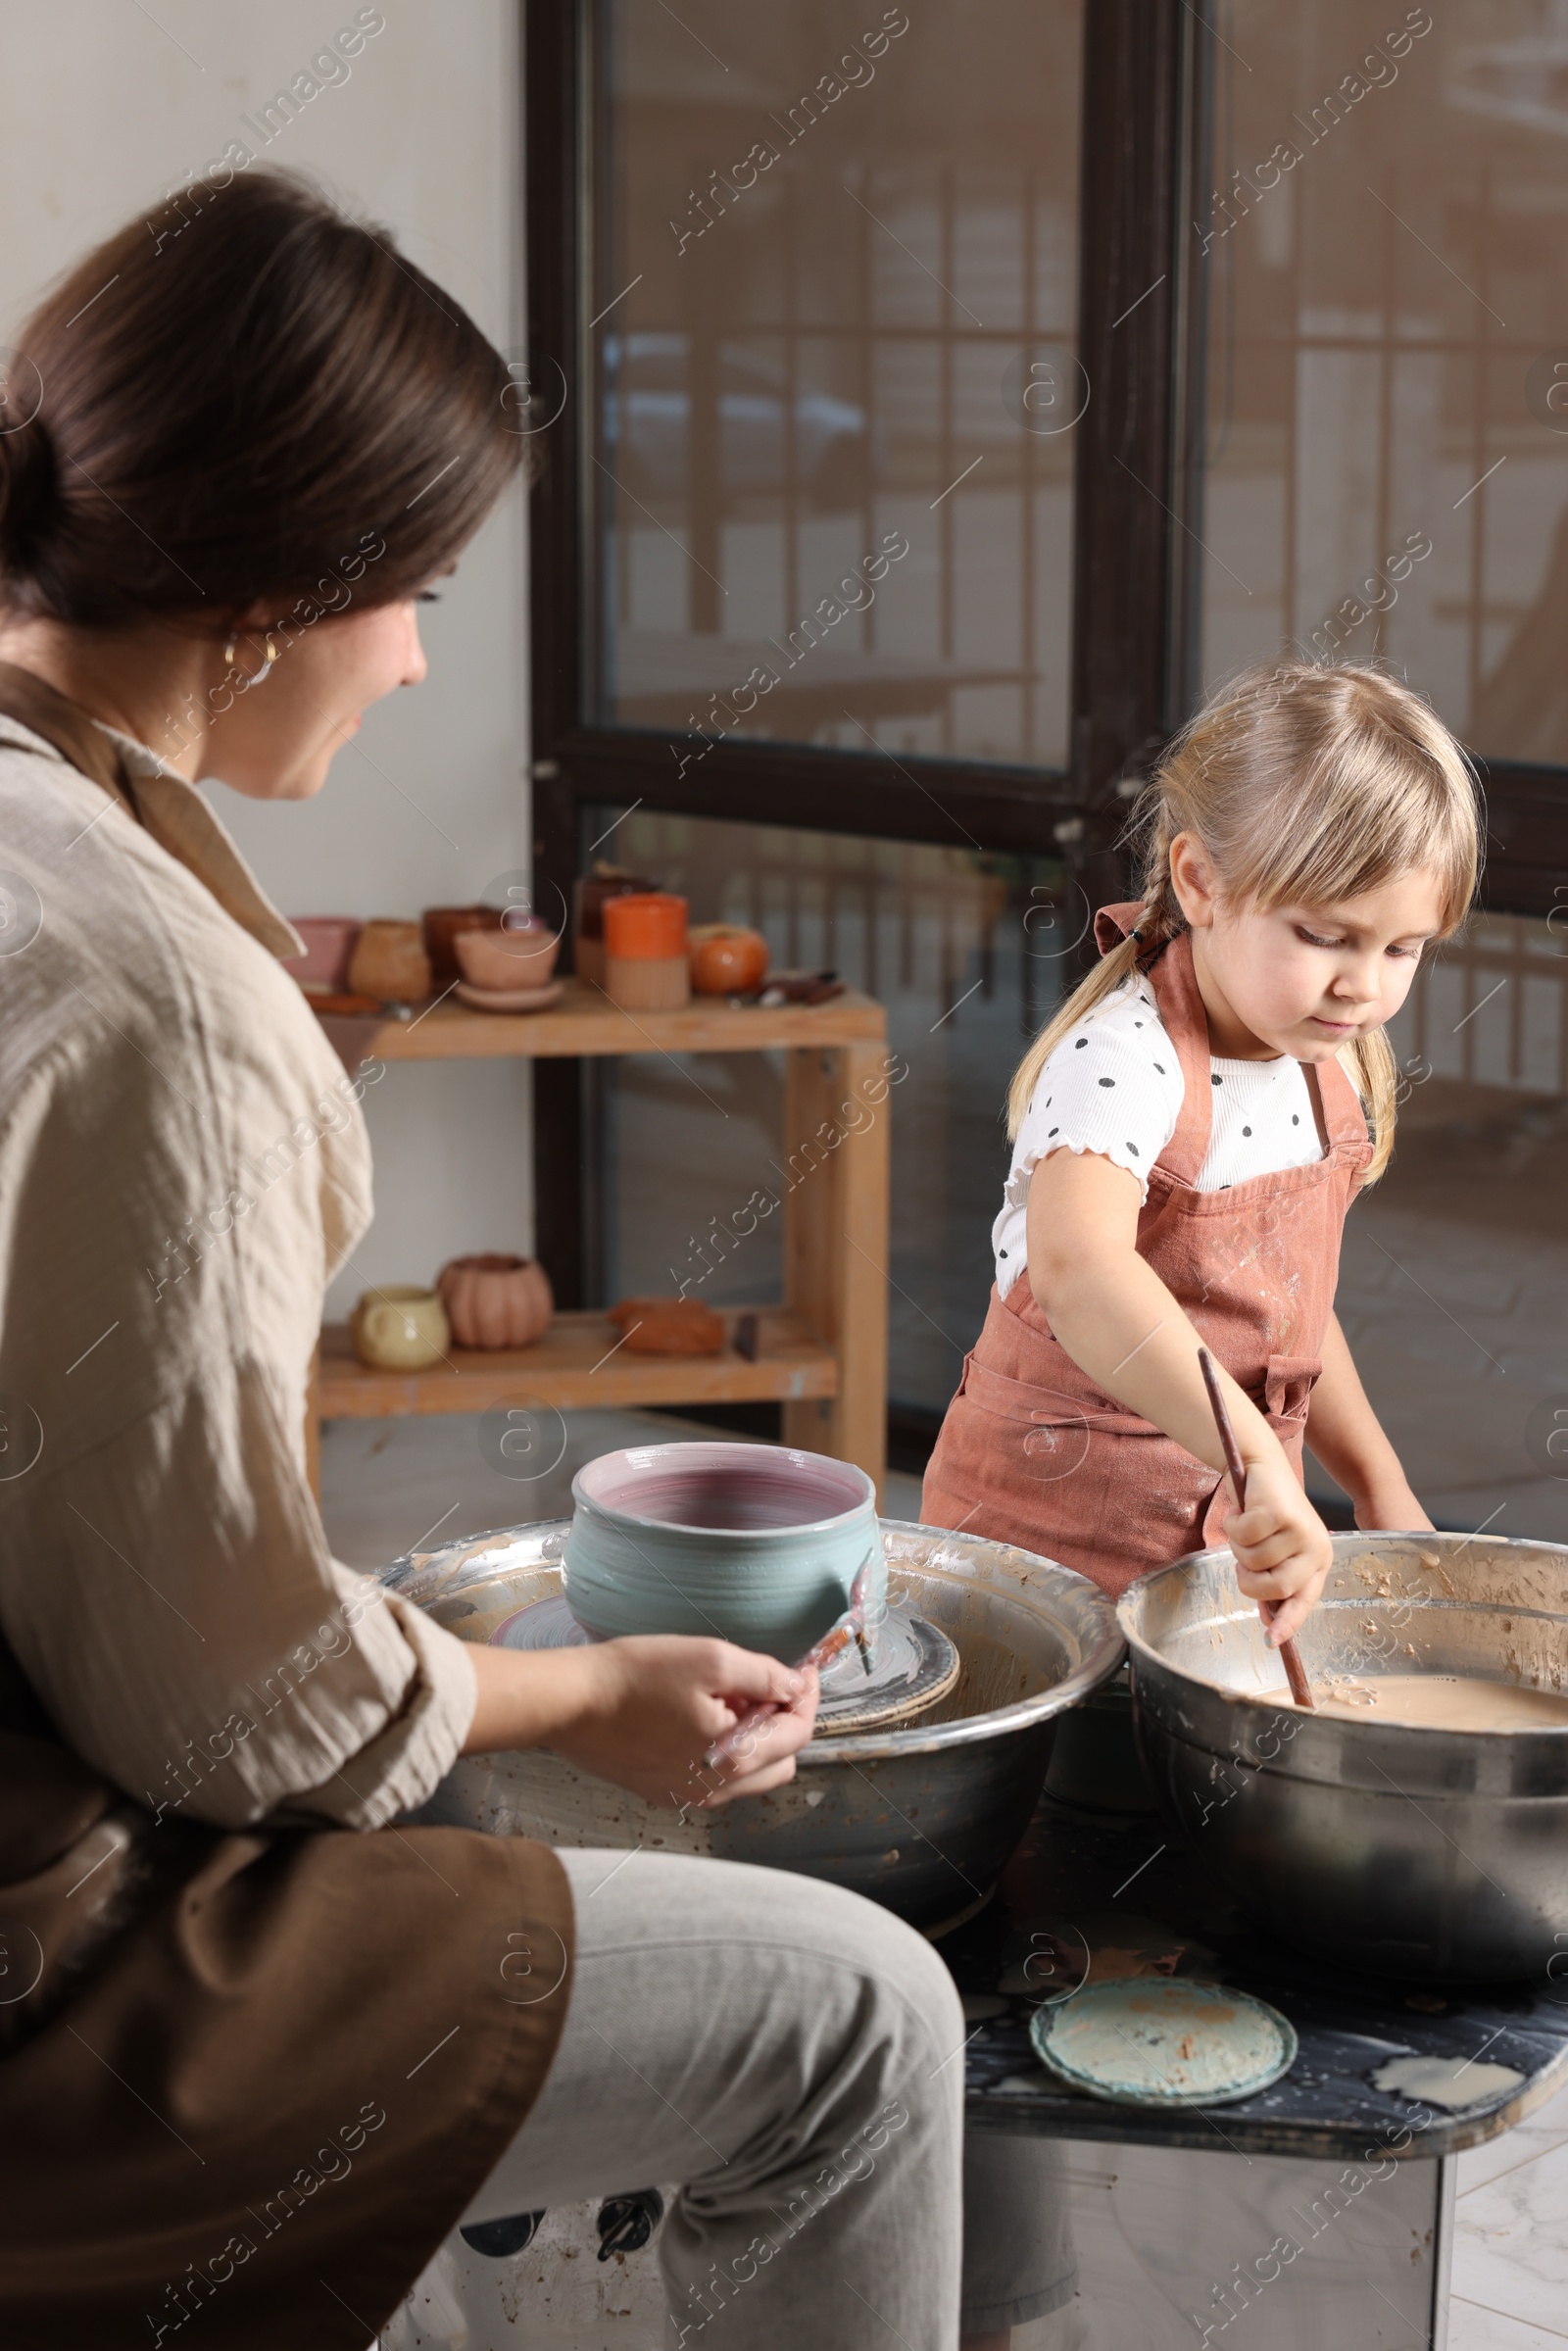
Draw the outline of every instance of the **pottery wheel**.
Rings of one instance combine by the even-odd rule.
[[[829,1666],[823,1676],[816,1738],[895,1728],[937,1703],[956,1687],[962,1667],[958,1651],[949,1637],[929,1621],[898,1608],[891,1608],[874,1631],[871,1674],[865,1674],[858,1646],[852,1642]],[[585,1645],[590,1638],[572,1615],[564,1595],[558,1594],[533,1602],[503,1621],[491,1637],[492,1644],[532,1651]]]
[[[852,1642],[823,1673],[816,1736],[837,1736],[852,1732],[892,1729],[937,1703],[956,1686],[961,1668],[958,1651],[950,1638],[932,1623],[902,1609],[890,1608],[874,1632],[870,1675],[865,1674],[858,1645]]]

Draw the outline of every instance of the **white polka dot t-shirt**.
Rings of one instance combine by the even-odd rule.
[[[1158,1012],[1149,980],[1131,976],[1070,1031],[1054,1051],[1042,1072],[1015,1143],[1003,1206],[993,1228],[996,1281],[1004,1298],[1026,1267],[1026,1211],[1035,1164],[1058,1149],[1102,1154],[1140,1178],[1146,1199],[1149,1172],[1174,1135],[1186,1092],[1179,1059]],[[1250,1178],[1310,1163],[1323,1155],[1304,1069],[1291,1056],[1262,1061],[1211,1059],[1212,1126],[1208,1151],[1196,1181],[1199,1191],[1217,1191]]]

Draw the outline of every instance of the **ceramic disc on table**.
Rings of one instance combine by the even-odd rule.
[[[1046,2069],[1089,2095],[1117,2102],[1165,2107],[1202,2106],[1240,2100],[1262,2090],[1289,2071],[1298,2051],[1297,2034],[1285,2016],[1252,1995],[1227,1987],[1176,1979],[1141,1977],[1088,1986],[1057,2005],[1037,2009],[1030,2026],[1031,2040]]]

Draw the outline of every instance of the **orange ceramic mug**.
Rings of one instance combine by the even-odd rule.
[[[652,892],[626,895],[605,900],[603,912],[606,950],[609,958],[622,960],[664,960],[686,956],[688,901],[672,894]]]

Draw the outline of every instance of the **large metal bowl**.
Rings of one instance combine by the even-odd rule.
[[[1246,1909],[1276,1934],[1358,1971],[1408,1978],[1478,1982],[1544,1974],[1568,1951],[1568,1726],[1472,1734],[1299,1711],[1290,1703],[1279,1657],[1265,1646],[1255,1608],[1241,1595],[1229,1547],[1197,1554],[1143,1579],[1123,1596],[1117,1612],[1130,1648],[1135,1729],[1146,1769],[1167,1819]],[[1331,1674],[1457,1673],[1561,1693],[1568,1685],[1568,1548],[1479,1535],[1338,1535],[1327,1592],[1299,1637],[1304,1663],[1315,1684]]]
[[[963,1664],[957,1689],[907,1729],[815,1740],[802,1753],[797,1778],[781,1789],[711,1810],[662,1810],[542,1749],[460,1759],[419,1816],[430,1821],[587,1847],[635,1846],[734,1859],[802,1871],[864,1893],[930,1933],[955,1924],[985,1901],[1028,1824],[1049,1760],[1056,1716],[1113,1673],[1125,1652],[1110,1601],[1085,1576],[1018,1549],[962,1535],[883,1520],[891,1605],[908,1605],[955,1640]],[[396,1562],[382,1580],[464,1639],[484,1642],[515,1609],[559,1592],[568,1521],[474,1537]]]

